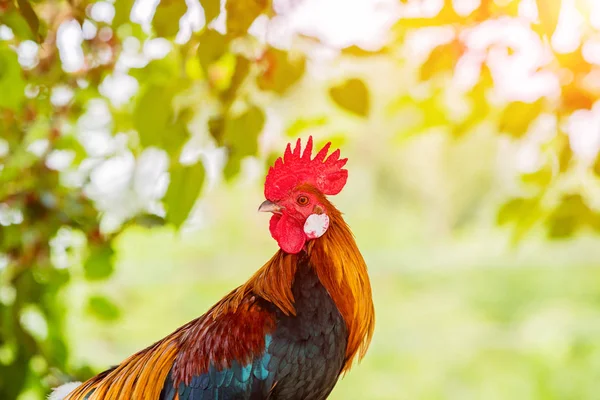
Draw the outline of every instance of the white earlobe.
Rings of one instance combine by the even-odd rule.
[[[329,217],[325,213],[321,214],[311,214],[307,219],[304,226],[304,231],[306,235],[309,239],[315,239],[321,237],[327,230],[329,226]]]

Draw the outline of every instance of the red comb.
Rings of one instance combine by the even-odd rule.
[[[334,195],[340,192],[347,182],[348,171],[342,167],[347,163],[347,158],[339,159],[340,149],[335,150],[332,154],[326,157],[332,142],[327,143],[311,160],[313,143],[311,135],[302,154],[301,147],[301,140],[297,139],[296,146],[292,152],[290,143],[287,145],[284,156],[278,158],[268,172],[265,183],[265,196],[268,200],[276,201],[281,199],[297,186],[304,183],[310,184],[326,195]]]

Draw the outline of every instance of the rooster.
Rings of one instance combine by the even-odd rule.
[[[327,398],[341,375],[350,369],[355,359],[364,357],[374,331],[374,310],[366,264],[342,215],[325,196],[338,194],[346,184],[348,173],[344,166],[348,159],[340,159],[340,149],[327,156],[331,143],[327,143],[312,159],[313,140],[310,136],[303,152],[299,138],[293,151],[289,143],[285,152],[268,171],[264,189],[266,199],[257,211],[273,213],[268,227],[280,250],[244,284],[232,291],[203,315],[183,326],[168,336],[125,360],[119,365],[103,372],[83,383],[71,383],[57,389],[50,396],[50,400],[106,400],[141,399],[154,400],[303,399],[318,400]]]

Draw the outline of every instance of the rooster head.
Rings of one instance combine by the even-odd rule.
[[[343,168],[348,159],[340,159],[340,153],[339,149],[327,156],[331,143],[327,143],[312,159],[313,140],[310,136],[303,153],[301,147],[301,139],[297,141],[294,150],[289,143],[282,158],[278,158],[267,174],[264,193],[267,200],[260,205],[259,211],[273,213],[270,222],[270,232],[283,251],[293,254],[300,252],[304,247],[307,241],[321,237],[327,230],[329,223],[327,212],[329,204],[324,196],[338,194],[345,185],[348,177],[348,171]]]

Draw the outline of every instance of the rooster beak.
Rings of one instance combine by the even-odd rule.
[[[282,207],[268,200],[266,200],[258,207],[258,212],[264,212],[281,213],[281,211]]]

